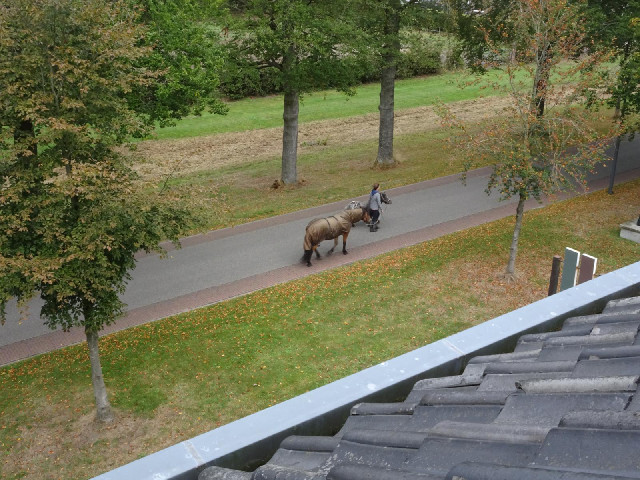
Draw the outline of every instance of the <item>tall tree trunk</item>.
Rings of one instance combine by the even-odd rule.
[[[526,198],[520,194],[516,211],[516,221],[512,238],[512,241],[510,249],[509,259],[505,274],[509,276],[515,276],[515,263],[517,254],[519,237],[522,225],[524,209],[524,205]]]
[[[284,122],[283,133],[282,168],[282,174],[281,179],[284,184],[293,184],[297,183],[297,155],[298,131],[299,96],[297,91],[293,90],[286,90],[284,96],[284,111],[283,118]]]
[[[85,333],[87,341],[91,366],[91,376],[97,412],[97,418],[100,422],[107,423],[113,421],[113,415],[109,401],[103,375],[100,361],[98,341],[98,333],[90,328],[85,328]]]
[[[608,194],[612,195],[614,193],[613,189],[614,185],[619,153],[621,141],[621,135],[617,135],[615,142],[615,145],[613,157],[611,164],[610,171],[608,191]]]
[[[622,135],[618,135],[615,141],[615,145],[613,157],[611,164],[608,190],[608,194],[612,195],[614,193],[613,188],[614,186],[618,160],[620,147],[621,143]],[[621,99],[618,97],[616,101],[616,107],[615,114],[622,127],[626,113],[626,102],[621,102]]]
[[[537,55],[536,64],[536,70],[533,85],[531,111],[535,113],[536,117],[541,118],[544,114],[545,108],[546,92],[550,75],[549,64],[551,57],[551,45],[547,44],[544,48],[541,48]]]
[[[397,66],[397,59],[400,51],[399,30],[400,21],[398,8],[394,8],[387,12],[387,21],[385,27],[385,34],[388,40],[383,57],[383,68],[381,74],[381,85],[379,110],[380,114],[379,125],[379,142],[376,163],[382,166],[388,166],[394,164],[393,149],[394,121],[394,103],[395,81]]]

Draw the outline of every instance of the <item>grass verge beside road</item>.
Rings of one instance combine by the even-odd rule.
[[[604,273],[639,260],[640,245],[620,238],[618,224],[637,217],[640,180],[617,187],[613,197],[601,191],[526,213],[517,265],[521,278],[516,284],[503,284],[498,275],[505,267],[513,225],[509,218],[276,287],[108,336],[101,340],[102,360],[106,383],[119,418],[115,424],[101,428],[93,423],[94,412],[89,366],[84,345],[68,348],[0,369],[0,476],[5,479],[86,479],[256,411],[544,297],[546,293],[551,257],[569,246],[597,257],[599,273]]]

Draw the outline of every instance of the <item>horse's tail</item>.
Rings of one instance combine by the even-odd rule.
[[[309,227],[306,228],[305,233],[303,244],[303,248],[305,252],[310,251],[313,249],[314,244],[311,232],[309,232]]]

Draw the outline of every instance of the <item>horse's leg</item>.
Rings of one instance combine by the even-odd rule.
[[[312,266],[311,262],[311,258],[313,250],[304,250],[304,253],[302,261],[305,262],[308,267]]]
[[[315,250],[316,257],[317,259],[321,258],[321,256],[318,250],[318,245],[315,245],[313,248],[314,252]]]
[[[346,246],[347,238],[349,234],[349,232],[345,232],[343,235],[343,247],[342,252],[345,256],[348,253],[346,249]],[[337,237],[336,239],[336,244],[337,242]]]
[[[307,227],[303,243],[303,248],[304,252],[303,256],[302,261],[306,263],[309,268],[311,265],[311,258],[313,251],[313,241],[312,237],[309,232],[308,227]]]
[[[334,251],[334,250],[338,243],[338,237],[336,237],[332,240],[334,240],[334,244],[332,248],[326,253],[329,255],[331,255]]]

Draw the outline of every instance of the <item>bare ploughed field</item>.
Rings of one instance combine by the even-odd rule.
[[[138,145],[138,153],[144,160],[136,165],[136,170],[148,179],[161,178],[171,173],[184,174],[212,170],[222,167],[281,156],[282,147],[282,128],[271,128],[244,132],[226,133],[185,139],[145,141]],[[299,153],[303,154],[311,150],[315,145],[342,146],[377,139],[379,115],[375,113],[362,116],[305,123],[299,125]],[[422,132],[441,128],[441,123],[432,106],[401,110],[396,112],[394,134],[397,136]],[[500,97],[490,97],[467,101],[462,101],[448,105],[454,115],[463,121],[477,121],[494,115],[508,104],[507,99]]]

